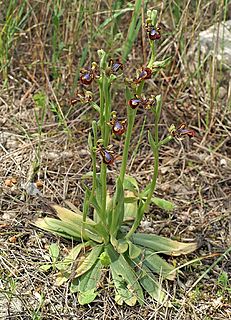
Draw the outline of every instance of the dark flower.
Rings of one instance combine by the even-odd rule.
[[[115,154],[114,156],[114,151],[111,150],[111,147],[113,146],[108,146],[108,148],[103,147],[105,146],[99,145],[98,148],[98,150],[102,158],[103,162],[107,165],[112,165],[116,159]]]
[[[111,68],[112,73],[117,73],[120,69],[123,70],[123,65],[118,58],[117,60],[110,59],[109,64],[110,70]]]
[[[139,98],[136,94],[135,97],[129,100],[128,103],[131,107],[132,109],[136,109],[137,107],[141,106],[145,109],[149,109],[153,106],[155,102],[155,98],[153,97],[152,97],[148,99],[140,97]]]
[[[170,131],[170,134],[174,137],[180,139],[181,139],[185,136],[189,136],[191,138],[195,136],[195,131],[186,128],[186,124],[184,123],[183,123],[176,129],[174,129]]]
[[[115,115],[110,122],[110,124],[112,127],[112,132],[116,135],[122,135],[126,130],[126,126],[127,122],[126,118],[125,120],[121,120],[119,121]]]
[[[137,79],[134,80],[134,83],[138,84],[139,83],[143,80],[148,79],[150,79],[152,75],[152,69],[148,68],[142,68],[142,70]]]

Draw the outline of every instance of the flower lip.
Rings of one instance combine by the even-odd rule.
[[[121,120],[119,121],[116,116],[110,121],[110,125],[112,125],[112,130],[115,135],[122,135],[126,130],[127,119],[123,120]]]
[[[142,97],[137,97],[139,96],[135,95],[136,96],[128,101],[129,106],[133,109],[135,109],[140,106],[141,106],[145,109],[149,109],[153,106],[155,102],[155,99],[152,95],[151,97],[147,99]]]
[[[145,67],[147,68],[142,68],[142,70],[138,77],[138,78],[133,82],[137,84],[139,83],[143,80],[148,79],[150,79],[152,75],[152,69]]]
[[[117,73],[120,69],[123,70],[123,65],[120,61],[119,59],[113,60],[114,59],[110,59],[109,63],[109,67],[111,68],[112,73]]]
[[[176,138],[181,139],[185,136],[189,136],[191,138],[195,136],[195,132],[194,130],[188,129],[186,128],[186,124],[184,123],[182,123],[177,129],[173,130],[170,132],[172,136]]]
[[[150,28],[148,35],[149,33],[149,39],[152,40],[157,40],[161,38],[161,35],[159,31],[160,31],[160,28],[156,28],[155,30],[154,26],[150,26],[151,30]]]
[[[138,98],[133,98],[129,100],[128,103],[132,109],[135,109],[141,104],[142,100]]]
[[[114,162],[116,158],[114,154],[114,151],[110,150],[112,146],[109,146],[106,148],[100,144],[98,146],[98,150],[102,158],[104,164],[105,163],[107,165],[112,165]]]
[[[88,85],[91,84],[94,78],[94,75],[92,71],[85,70],[83,74],[80,76],[80,80],[82,84]]]

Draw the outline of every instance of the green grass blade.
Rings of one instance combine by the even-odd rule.
[[[142,0],[136,0],[134,7],[134,10],[130,25],[129,26],[127,37],[122,48],[122,62],[125,62],[130,52],[131,52],[132,46],[137,37],[139,30],[141,26],[141,21],[140,14],[141,10]]]

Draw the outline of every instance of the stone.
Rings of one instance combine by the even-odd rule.
[[[217,59],[222,65],[225,70],[230,70],[231,66],[231,20],[223,22],[214,24],[209,28],[199,33],[197,42],[193,45],[189,51],[189,56],[194,55],[196,61],[198,58],[198,47],[200,50],[200,61],[204,61],[202,60],[209,55],[213,57],[215,53]]]

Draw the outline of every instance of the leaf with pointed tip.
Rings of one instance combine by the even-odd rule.
[[[157,280],[151,271],[147,266],[143,265],[141,268],[141,272],[140,273],[141,275],[139,279],[140,284],[141,284],[145,291],[147,291],[150,296],[157,301],[157,302],[162,303],[166,300],[167,297],[165,293],[162,289],[161,285]]]
[[[61,271],[61,270],[65,270],[68,269],[77,258],[81,251],[83,249],[86,247],[95,245],[97,245],[93,243],[95,242],[87,241],[89,242],[81,243],[80,243],[71,249],[69,253],[62,262],[60,262],[57,264],[56,265],[57,269]]]
[[[137,181],[134,177],[126,175],[125,175],[124,179],[124,183],[123,184],[124,190],[128,190],[134,192],[132,193],[139,192],[139,187]]]
[[[162,258],[158,255],[152,251],[148,250],[145,250],[144,253],[144,259],[143,263],[151,270],[155,273],[159,274],[164,278],[170,280],[174,280],[176,275],[176,272],[174,267],[168,263]]]
[[[49,253],[51,257],[52,261],[53,262],[55,263],[56,262],[59,255],[59,247],[56,243],[52,243],[49,247]]]
[[[129,249],[129,256],[131,260],[133,260],[137,258],[141,254],[142,250],[141,248],[135,245],[130,241],[128,241]]]
[[[42,229],[50,232],[68,239],[72,239],[79,240],[81,239],[81,235],[79,231],[74,228],[72,224],[56,219],[45,217],[47,218],[40,218],[36,220],[35,225],[38,227]]]
[[[90,253],[86,254],[79,266],[77,267],[76,272],[76,276],[74,277],[78,277],[85,273],[89,270],[90,270],[93,265],[94,265],[102,251],[103,247],[103,245],[98,245],[94,247],[93,247]]]
[[[61,220],[65,222],[72,223],[76,228],[83,238],[85,234],[87,238],[88,238],[99,243],[103,241],[102,237],[100,236],[96,230],[98,228],[95,228],[96,224],[94,221],[89,218],[86,218],[86,222],[83,222],[82,215],[79,214],[68,209],[61,207],[57,205],[52,206],[56,211],[58,216]],[[84,231],[83,233],[83,229],[84,227]]]
[[[71,222],[76,223],[81,223],[83,222],[82,218],[82,213],[80,210],[78,213],[65,208],[58,205],[53,205],[52,207],[54,208],[57,213],[57,216],[63,221]],[[95,222],[89,218],[87,218],[86,222],[90,225],[94,226],[95,224]]]
[[[163,253],[164,254],[173,256],[177,256],[182,254],[186,254],[190,253],[194,251],[198,248],[198,244],[196,243],[184,243],[169,239],[168,238],[152,234],[137,233],[132,235],[132,239],[133,243],[150,249],[155,252]]]
[[[164,199],[162,199],[158,197],[152,197],[151,199],[151,203],[152,202],[157,206],[162,209],[166,211],[172,211],[174,208],[174,204],[171,202]]]

